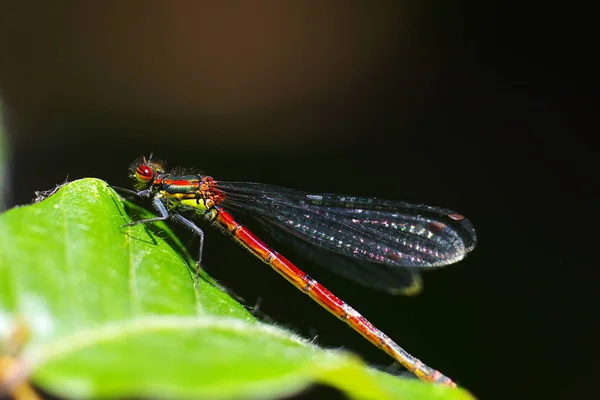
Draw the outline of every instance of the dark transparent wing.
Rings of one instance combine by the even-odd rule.
[[[237,182],[220,182],[216,185],[226,196],[222,204],[226,208],[250,214],[258,218],[265,224],[270,224],[303,241],[325,250],[355,259],[391,267],[431,267],[451,264],[460,260],[476,246],[476,235],[472,224],[460,214],[444,208],[371,198],[325,194],[312,194],[265,184]]]
[[[392,267],[382,264],[374,265],[367,261],[339,254],[311,244],[276,227],[272,224],[262,221],[264,229],[276,240],[291,247],[299,255],[347,279],[376,290],[385,291],[395,295],[416,295],[422,290],[422,280],[417,270],[400,267]]]

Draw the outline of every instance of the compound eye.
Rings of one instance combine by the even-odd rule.
[[[135,173],[135,177],[138,182],[142,183],[146,183],[150,182],[153,178],[154,174],[152,169],[147,165],[142,165],[138,167],[137,166]]]

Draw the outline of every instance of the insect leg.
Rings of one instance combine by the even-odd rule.
[[[203,251],[204,238],[204,234],[203,230],[196,225],[196,224],[179,214],[174,214],[170,217],[174,220],[180,223],[190,229],[199,237],[199,252],[198,259],[196,267],[196,280],[200,279],[199,278],[199,272],[201,268],[201,263]]]

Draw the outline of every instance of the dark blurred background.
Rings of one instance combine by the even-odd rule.
[[[532,5],[402,2],[398,1],[234,2],[227,5],[190,1],[131,1],[123,2],[13,2],[0,5],[0,89],[11,146],[11,205],[30,203],[34,191],[48,189],[68,178],[97,177],[119,186],[128,186],[127,168],[132,159],[153,152],[171,163],[199,167],[217,179],[259,181],[310,191],[326,191],[420,202],[454,209],[466,215],[478,229],[479,245],[466,261],[425,276],[425,291],[416,298],[400,298],[366,289],[293,257],[313,275],[416,356],[455,379],[481,399],[520,398],[569,399],[581,397],[596,385],[600,352],[597,303],[599,272],[592,245],[597,242],[596,149],[590,138],[596,132],[594,82],[598,70],[591,63],[598,44],[593,42],[591,11],[547,5]],[[209,229],[204,260],[208,271],[251,304],[262,297],[262,310],[279,323],[310,337],[316,333],[320,344],[353,350],[374,365],[390,365],[390,359],[224,236]],[[301,398],[314,398],[326,392],[316,389]],[[192,247],[196,240],[182,233]]]

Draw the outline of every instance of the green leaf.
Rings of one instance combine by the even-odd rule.
[[[85,179],[65,185],[47,199],[35,204],[10,210],[0,216],[0,337],[5,339],[20,321],[24,321],[32,335],[18,359],[33,383],[55,395],[80,398],[120,397],[243,399],[250,398],[276,398],[296,393],[315,383],[331,385],[354,399],[471,399],[467,392],[394,377],[368,368],[355,357],[343,352],[321,349],[283,329],[258,322],[239,304],[222,291],[204,273],[196,284],[193,262],[164,223],[123,227],[134,214],[136,219],[148,216],[146,211],[130,205],[126,208],[117,194],[103,182],[95,179]]]

